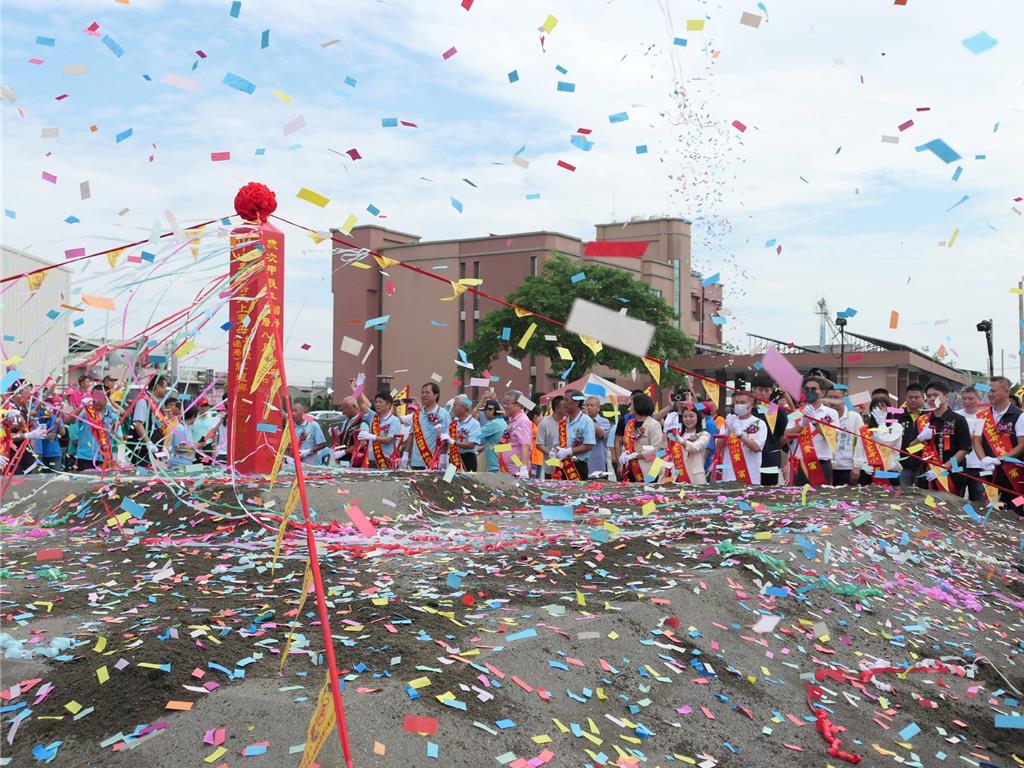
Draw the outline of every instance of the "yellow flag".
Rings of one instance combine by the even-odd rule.
[[[308,725],[306,742],[299,768],[311,768],[328,737],[335,727],[336,720],[333,705],[333,696],[328,678],[318,696],[316,706]]]
[[[279,373],[275,371],[269,394],[264,408],[263,419],[267,419],[271,411],[271,407],[276,400],[281,384]]]
[[[293,483],[289,496],[286,503],[282,518],[274,544],[274,549],[272,559],[272,569],[275,567],[289,519],[297,504],[300,496],[298,479],[296,479]]]
[[[537,326],[536,322],[532,322],[517,344],[520,349],[525,349],[530,339],[536,330]]]
[[[656,384],[660,385],[661,367],[659,363],[648,358],[645,357],[641,359]]]
[[[398,260],[371,252],[371,255],[375,260],[381,269],[386,269],[400,263]]]
[[[262,351],[262,355],[255,374],[249,388],[248,395],[256,391],[262,383],[267,374],[272,370],[276,362],[274,338],[271,336],[267,341]]]
[[[311,569],[307,560],[300,598],[296,613],[300,617],[310,589],[313,583]],[[289,632],[286,643],[281,655],[281,659],[278,672],[283,671],[283,667],[287,659],[294,636],[293,632]]]
[[[451,281],[449,281],[453,291],[453,296],[443,297],[442,296],[441,301],[453,301],[464,294],[467,290],[467,286]]]
[[[325,235],[313,230],[309,230],[308,234],[311,239],[315,244],[319,244],[329,237],[329,235]]]
[[[125,249],[120,249],[106,254],[109,265],[112,270],[115,269],[120,258],[123,254]]]
[[[835,451],[838,435],[836,428],[830,425],[823,424],[819,424],[822,433],[829,445],[831,450]]]
[[[189,229],[184,232],[190,239],[190,248],[194,261],[197,261],[204,229],[200,226],[199,228]]]
[[[290,445],[291,439],[291,429],[286,429],[283,433],[272,468],[270,475],[270,488],[272,489],[282,465],[284,455]],[[276,382],[279,387],[279,377]]]
[[[521,318],[533,315],[533,313],[527,310],[515,306],[514,311],[517,318]]]
[[[27,285],[30,292],[35,292],[41,287],[48,273],[46,272],[39,272],[34,274],[30,274],[26,276]]]
[[[601,342],[585,335],[579,334],[579,338],[582,343],[590,349],[595,356],[602,352],[603,346]]]
[[[714,403],[717,408],[720,402],[719,398],[720,396],[720,385],[716,382],[705,380],[701,380],[708,400]]]

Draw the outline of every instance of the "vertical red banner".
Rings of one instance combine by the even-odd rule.
[[[277,404],[281,383],[277,367],[278,352],[275,348],[276,340],[281,338],[284,276],[283,271],[284,237],[282,232],[270,223],[244,225],[231,232],[231,285],[227,406],[228,440],[228,462],[240,473],[267,474],[271,472],[282,435],[282,419]]]

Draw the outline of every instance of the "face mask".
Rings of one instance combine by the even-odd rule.
[[[740,417],[743,418],[749,415],[750,411],[750,406],[746,404],[736,404],[734,407],[735,414]]]
[[[820,397],[820,393],[816,390],[806,390],[804,394],[805,394],[805,399],[807,403],[812,404],[816,403]]]

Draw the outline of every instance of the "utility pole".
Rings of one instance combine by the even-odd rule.
[[[1018,352],[1019,374],[1018,384],[1024,387],[1024,276],[1018,283],[1018,323],[1019,345]]]

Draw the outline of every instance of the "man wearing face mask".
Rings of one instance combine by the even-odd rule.
[[[788,417],[785,411],[778,407],[773,412],[769,403],[778,403],[778,394],[775,390],[775,381],[765,373],[760,373],[754,376],[752,383],[752,393],[757,400],[754,407],[754,415],[767,424],[768,432],[761,456],[761,484],[767,486],[777,486],[780,482],[780,472],[782,465],[782,450],[785,434],[788,424]]]
[[[980,394],[974,386],[968,386],[961,390],[960,397],[961,408],[956,412],[964,417],[968,424],[972,439],[972,446],[973,450],[969,451],[965,459],[967,479],[965,478],[968,500],[972,502],[983,502],[985,498],[984,488],[979,480],[981,469],[981,459],[985,454],[984,448],[982,444],[982,430],[984,425],[979,413],[981,402]]]
[[[910,445],[923,445],[921,452],[923,478],[918,482],[919,487],[958,493],[962,495],[966,487],[966,479],[962,473],[966,456],[973,448],[970,432],[966,419],[948,408],[949,387],[941,381],[931,381],[925,389],[927,410],[916,421],[917,432]]]
[[[1021,459],[1024,455],[1024,413],[1010,398],[1010,382],[1006,377],[998,376],[990,379],[989,407],[978,411],[983,421],[982,441],[986,456],[981,462],[982,471],[993,471],[993,481],[1007,490],[999,492],[999,497],[1004,503],[1012,505],[1012,500],[1018,495],[1024,495],[1024,465],[1006,459]],[[1024,508],[1011,507],[1019,514],[1024,515]]]
[[[908,456],[905,452],[912,442],[917,431],[917,422],[924,410],[924,388],[919,384],[913,383],[908,385],[902,413],[898,419],[903,428],[903,443],[900,448],[904,451],[900,459],[901,466],[900,487],[904,488],[913,486],[917,479],[918,475],[925,471],[919,458],[914,455]]]
[[[785,437],[792,440],[791,446],[792,484],[798,486],[809,484],[813,486],[829,485],[833,484],[832,471],[832,447],[824,432],[827,428],[833,430],[839,417],[834,409],[822,403],[822,398],[832,388],[828,380],[817,376],[807,376],[802,387],[803,410],[794,413]]]
[[[867,467],[861,435],[861,430],[864,425],[861,415],[854,410],[845,408],[844,391],[834,388],[828,392],[826,403],[836,411],[839,417],[833,460],[833,484],[837,486],[846,485],[858,485],[861,471]]]
[[[761,455],[768,436],[767,424],[753,415],[753,398],[748,392],[736,391],[733,396],[733,412],[725,420],[725,445],[722,453],[721,478],[723,482],[738,480],[743,483],[756,485],[761,483]]]

